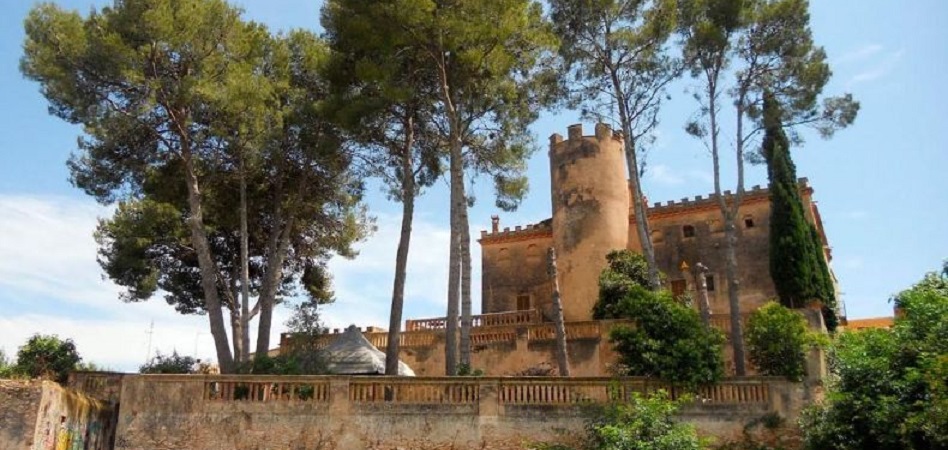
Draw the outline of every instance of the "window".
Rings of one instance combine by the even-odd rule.
[[[753,228],[755,225],[753,218],[750,216],[746,216],[744,219],[744,223],[746,228]]]
[[[691,238],[695,236],[695,227],[692,225],[685,225],[682,227],[683,235],[686,238]]]
[[[521,311],[530,309],[530,295],[518,295],[516,300],[517,304],[517,310]]]
[[[672,292],[675,297],[680,297],[684,295],[686,290],[687,285],[684,279],[674,280],[671,283],[671,288]]]
[[[710,292],[715,290],[715,283],[714,276],[712,275],[706,275],[705,278],[706,286],[706,290]]]

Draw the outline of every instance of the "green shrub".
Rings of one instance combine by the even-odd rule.
[[[674,417],[680,407],[680,402],[670,400],[667,392],[661,390],[646,396],[634,392],[627,403],[617,403],[604,407],[598,407],[597,418],[587,424],[585,436],[580,437],[581,444],[577,447],[585,450],[698,450],[704,448],[706,442],[698,437],[694,425],[677,422]],[[535,443],[527,448],[534,450],[572,450],[575,448],[562,443]]]
[[[163,355],[159,352],[147,363],[140,367],[139,372],[143,374],[190,374],[194,373],[198,362],[195,358],[188,356],[182,356],[173,351],[172,355]]]
[[[807,352],[816,339],[808,329],[806,319],[800,314],[775,302],[770,302],[749,315],[745,334],[749,359],[757,368],[760,375],[781,376],[793,381],[799,381],[804,378]]]
[[[45,335],[35,334],[19,349],[15,371],[32,378],[44,377],[63,383],[67,380],[69,372],[73,370],[80,363],[81,358],[76,349],[75,345],[71,339],[61,340],[57,335]]]
[[[691,387],[717,382],[723,375],[722,349],[725,339],[720,331],[704,327],[697,311],[676,301],[669,291],[653,292],[637,285],[615,308],[618,317],[632,319],[636,326],[617,326],[610,332],[610,339],[618,353],[623,375],[654,377],[669,382]]]
[[[807,448],[815,449],[948,449],[948,270],[940,274],[932,273],[912,288],[899,294],[895,299],[903,313],[896,318],[893,330],[875,329],[842,333],[831,346],[830,365],[837,379],[831,386],[825,403],[807,410],[802,421]]]
[[[693,425],[676,422],[673,416],[678,411],[679,403],[670,400],[666,392],[659,391],[645,397],[635,393],[628,403],[617,404],[607,409],[602,421],[590,427],[591,448],[598,450],[697,450],[703,447]]]

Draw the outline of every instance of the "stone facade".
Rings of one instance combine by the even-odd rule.
[[[273,449],[375,450],[482,449],[508,450],[528,448],[528,443],[570,443],[582,435],[588,420],[595,416],[599,407],[615,399],[628,398],[631,392],[645,392],[667,387],[643,379],[533,378],[495,378],[473,377],[435,378],[132,375],[124,378],[115,450],[147,450],[163,448],[258,450]],[[679,417],[693,424],[706,436],[724,438],[738,436],[746,424],[768,413],[776,413],[792,422],[812,392],[804,385],[768,378],[731,379],[699,393],[702,401],[689,403]],[[673,398],[679,393],[671,388]]]
[[[116,406],[70,389],[65,389],[51,381],[22,381],[0,380],[0,450],[67,450],[71,449],[110,450],[114,439]]]
[[[605,264],[605,255],[611,250],[625,248],[640,252],[641,248],[635,225],[636,218],[629,206],[629,185],[626,180],[621,138],[614,135],[606,125],[598,124],[594,136],[583,136],[581,125],[570,126],[568,140],[552,135],[550,152],[552,183],[551,190],[553,218],[538,224],[500,230],[498,218],[494,218],[492,231],[481,231],[482,261],[482,312],[486,314],[533,308],[548,319],[551,290],[546,268],[546,250],[551,245],[556,247],[560,263],[560,285],[567,322],[589,320],[598,292],[598,277]],[[655,204],[646,209],[658,266],[667,277],[668,287],[677,292],[694,294],[696,284],[693,269],[699,261],[709,268],[709,300],[713,313],[729,313],[728,290],[725,273],[723,224],[716,197],[710,196]],[[758,185],[745,192],[737,220],[741,241],[738,256],[739,275],[742,283],[741,302],[742,312],[750,312],[777,295],[769,274],[769,190]],[[831,257],[816,204],[812,200],[813,188],[801,178],[800,189],[808,219],[816,225],[822,237],[827,261]],[[730,191],[724,192],[727,201],[733,198]],[[682,272],[682,262],[690,268]]]

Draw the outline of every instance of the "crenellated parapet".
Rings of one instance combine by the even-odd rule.
[[[677,201],[671,200],[664,202],[656,202],[649,206],[647,214],[651,218],[694,213],[699,210],[714,209],[719,208],[718,196],[713,193],[706,196],[699,195],[692,198],[683,198]],[[755,185],[749,189],[745,189],[741,203],[748,204],[769,201],[770,192],[769,188]],[[801,193],[806,196],[812,195],[813,190],[806,177],[797,179]],[[728,205],[733,201],[734,193],[730,190],[726,190],[722,193]],[[630,207],[630,220],[634,220],[634,212]]]
[[[524,226],[515,226],[512,230],[509,226],[502,229],[494,228],[489,232],[485,230],[481,230],[478,242],[485,245],[523,241],[541,238],[552,238],[552,220],[548,219],[535,224],[528,224]]]

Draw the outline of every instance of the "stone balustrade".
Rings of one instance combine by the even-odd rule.
[[[540,322],[539,313],[535,310],[524,310],[522,311],[516,311],[497,313],[476,315],[472,316],[472,327],[500,326],[505,325],[530,324]],[[406,332],[414,331],[444,329],[447,321],[445,317],[413,320],[407,320],[405,330]]]

